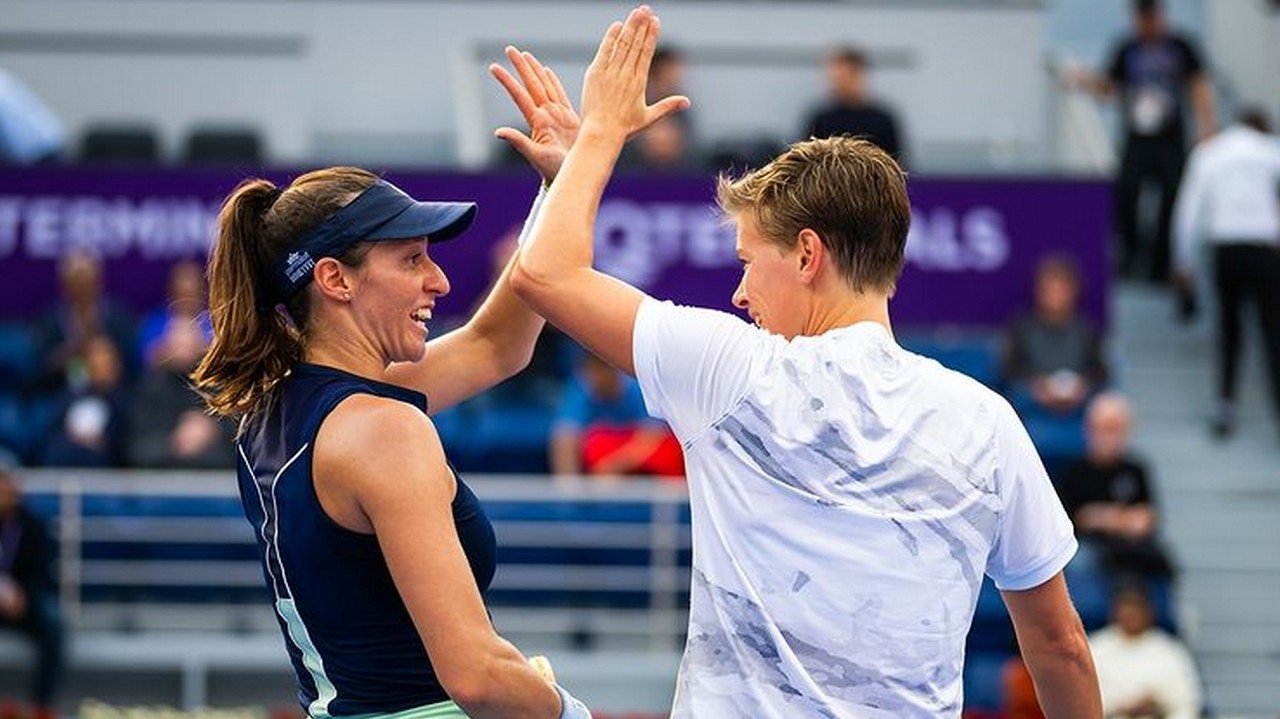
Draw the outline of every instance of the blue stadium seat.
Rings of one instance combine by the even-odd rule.
[[[25,456],[27,448],[27,438],[26,421],[21,400],[16,394],[6,393],[0,393],[0,445],[20,457]]]
[[[0,322],[0,392],[6,391],[15,392],[21,389],[34,375],[38,368],[39,357],[31,329],[27,323],[7,322]]]
[[[1065,575],[1071,597],[1086,631],[1092,631],[1102,628],[1108,621],[1110,613],[1110,601],[1112,586],[1109,578],[1099,566],[1079,568],[1069,565]]]
[[[966,656],[963,678],[964,706],[965,710],[978,709],[995,712],[1001,710],[1002,696],[1002,679],[1003,667],[1013,653],[1007,652],[983,652],[971,653]]]
[[[1085,451],[1085,438],[1083,418],[1077,414],[1069,415],[1056,415],[1046,411],[1029,411],[1023,410],[1022,419],[1028,433],[1052,476],[1056,475],[1064,462],[1070,459],[1082,456]]]
[[[962,334],[944,331],[928,332],[904,332],[900,339],[902,346],[913,352],[935,359],[944,366],[967,375],[990,387],[996,387],[999,381],[999,364],[996,337],[983,334]]]
[[[1174,588],[1171,580],[1158,578],[1148,581],[1148,589],[1155,613],[1155,621],[1162,628],[1175,635],[1179,633],[1179,628],[1177,620],[1177,610],[1174,595]]]
[[[59,497],[55,494],[24,493],[24,505],[38,516],[48,521],[53,519],[57,516],[59,508]]]
[[[13,452],[26,463],[32,463],[39,453],[49,429],[56,417],[57,400],[46,397],[24,397],[15,392],[7,392],[0,390],[0,445]]]
[[[547,455],[553,414],[548,408],[536,405],[518,404],[493,404],[477,415],[472,427],[475,454],[472,458],[471,471],[492,472],[524,472],[543,473],[549,470]]]
[[[1013,628],[1001,595],[989,578],[985,578],[981,588],[971,628],[966,643],[967,652],[999,652],[1007,653],[1013,649],[1015,645]]]

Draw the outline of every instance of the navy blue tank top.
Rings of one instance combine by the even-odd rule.
[[[375,536],[345,529],[332,520],[321,507],[313,485],[313,448],[317,431],[325,417],[345,398],[354,394],[369,394],[405,401],[426,412],[426,397],[421,393],[326,367],[302,363],[285,380],[271,409],[246,427],[239,442],[238,482],[245,513],[256,533],[265,576],[299,684],[299,699],[312,717],[393,712],[447,700],[420,637],[395,586]],[[489,587],[495,568],[495,541],[491,525],[474,493],[459,479],[451,510],[461,544],[481,593]]]

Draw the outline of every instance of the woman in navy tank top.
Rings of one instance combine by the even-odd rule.
[[[495,632],[481,598],[494,572],[494,533],[476,497],[451,469],[428,413],[445,409],[509,377],[526,365],[543,322],[513,295],[504,275],[466,326],[427,342],[435,303],[450,290],[444,271],[429,258],[432,245],[463,233],[476,213],[473,203],[419,202],[377,176],[356,168],[332,168],[301,175],[285,188],[257,178],[240,184],[223,205],[208,269],[214,344],[192,377],[214,413],[240,419],[238,477],[245,512],[257,535],[263,570],[298,681],[300,701],[312,717],[373,716],[416,719],[429,717],[590,718],[588,711]],[[504,129],[549,183],[572,142],[564,121],[540,122],[527,101],[530,136]],[[524,85],[564,95],[555,76],[531,74],[526,64]],[[508,87],[526,91],[508,75]]]

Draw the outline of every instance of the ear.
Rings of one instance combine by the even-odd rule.
[[[809,228],[800,230],[795,250],[801,279],[807,284],[813,284],[826,261],[826,248],[819,235],[813,230]]]
[[[313,281],[317,288],[325,295],[334,299],[349,297],[353,290],[352,280],[343,264],[335,258],[325,257],[318,260],[313,270]]]

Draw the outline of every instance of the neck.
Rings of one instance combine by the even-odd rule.
[[[842,292],[837,300],[830,302],[816,301],[804,326],[803,334],[810,336],[820,335],[831,330],[849,326],[863,322],[874,322],[883,326],[892,333],[888,309],[888,294],[876,291],[861,292]]]
[[[835,96],[838,101],[844,104],[858,106],[866,103],[868,99],[868,93],[864,91],[855,89],[840,89],[835,92]]]
[[[353,327],[341,327],[343,323],[336,317],[327,322],[313,322],[314,334],[309,337],[303,352],[303,361],[332,367],[364,377],[377,379],[382,377],[388,364],[379,354],[362,341],[363,335]]]
[[[1074,314],[1071,310],[1061,311],[1057,310],[1039,309],[1038,313],[1041,319],[1048,323],[1056,325],[1067,324],[1073,318]]]

